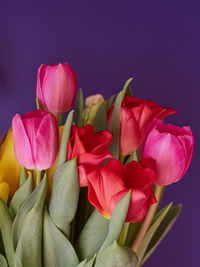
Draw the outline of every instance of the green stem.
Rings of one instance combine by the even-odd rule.
[[[35,187],[36,187],[40,184],[42,177],[42,171],[36,170],[34,170],[35,182]]]
[[[140,229],[132,246],[132,250],[137,253],[138,250],[145,236],[145,235],[149,228],[153,219],[160,202],[163,191],[163,187],[159,186],[156,186],[155,192],[156,200],[157,198],[157,203],[154,204],[150,207],[146,217]]]

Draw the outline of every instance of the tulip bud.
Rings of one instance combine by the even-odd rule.
[[[38,70],[37,83],[37,87],[36,96],[44,108],[55,115],[57,115],[65,112],[71,108],[74,102],[76,93],[77,86],[77,82],[75,72],[69,64],[65,63],[61,63],[56,65],[48,65],[42,64]]]
[[[142,146],[142,158],[152,157],[156,162],[156,178],[154,183],[159,186],[164,186],[179,181],[183,177],[189,166],[191,162],[192,157],[194,148],[194,138],[192,133],[190,127],[186,127],[180,128],[177,126],[169,124],[164,124],[159,120],[155,120],[149,127],[146,132],[144,140]]]
[[[9,193],[9,185],[7,183],[3,182],[4,183],[0,183],[0,198],[2,198],[3,199],[6,204],[8,199]]]
[[[104,97],[100,94],[98,94],[90,96],[85,99],[85,107],[86,105],[84,112],[84,124],[87,124],[92,123],[100,106],[104,101]]]
[[[39,109],[38,110],[25,113],[21,118],[19,114],[15,115],[12,121],[13,137],[14,148],[17,159],[20,164],[21,165],[28,169],[42,170],[50,168],[54,162],[56,158],[58,150],[59,135],[58,124],[56,118],[52,115],[43,110]]]

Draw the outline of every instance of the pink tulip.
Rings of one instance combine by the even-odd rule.
[[[42,170],[50,168],[54,162],[56,158],[58,150],[59,136],[58,124],[56,118],[52,115],[43,110],[39,109],[38,110],[25,113],[21,118],[19,114],[15,115],[12,121],[13,138],[14,146],[15,153],[18,161],[21,165],[28,169],[33,169]]]
[[[179,181],[183,177],[189,166],[191,162],[192,157],[194,148],[194,138],[192,133],[190,127],[185,127],[181,128],[177,126],[169,124],[164,124],[159,120],[155,120],[149,127],[146,132],[144,140],[142,146],[142,158],[150,157],[156,160],[156,178],[154,183],[160,186],[164,186]]]
[[[74,102],[76,93],[77,85],[77,81],[76,76],[74,71],[70,65],[66,63],[61,63],[57,65],[48,65],[42,64],[38,70],[37,83],[37,89],[36,96],[44,108],[55,115],[65,112],[71,108]]]

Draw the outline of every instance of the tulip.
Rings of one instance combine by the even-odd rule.
[[[134,96],[130,96],[126,95],[122,103],[120,110],[120,154],[124,155],[128,155],[132,152],[137,150],[141,144],[144,136],[144,133],[149,124],[156,118],[158,119],[162,119],[169,115],[176,113],[176,110],[172,108],[164,108],[160,106],[155,102],[151,100],[145,100],[138,98]],[[111,107],[108,114],[108,125],[110,129],[110,124],[112,116],[113,111],[113,107]]]
[[[112,139],[112,135],[109,131],[104,131],[94,132],[94,127],[90,124],[85,125],[79,128],[73,125],[72,127],[71,136],[69,140],[68,148],[67,153],[67,160],[77,157],[78,166],[79,174],[79,178],[80,186],[87,186],[87,180],[86,173],[87,165],[99,166],[106,159],[112,157],[112,154],[106,149],[110,143]]]
[[[146,131],[144,141],[142,145],[142,158],[150,157],[156,160],[156,178],[154,183],[159,186],[163,186],[171,184],[178,181],[183,177],[189,166],[191,162],[194,148],[194,138],[192,133],[190,127],[185,127],[181,128],[177,126],[169,124],[164,124],[159,120],[155,120],[149,127]]]
[[[37,80],[37,85],[36,96],[44,108],[45,109],[50,112],[57,116],[57,115],[65,112],[71,108],[74,102],[76,93],[77,85],[77,81],[76,76],[74,71],[70,65],[66,63],[61,63],[57,65],[47,65],[43,64],[39,67],[38,71]]]
[[[110,159],[100,168],[93,168],[89,167],[87,176],[88,182],[88,198],[92,205],[106,218],[110,218],[113,210],[117,204],[130,190],[132,191],[130,204],[126,219],[126,222],[138,222],[144,219],[147,213],[150,206],[157,201],[156,200],[153,190],[153,183],[155,178],[154,167],[154,160],[150,159],[145,159],[139,162],[133,161],[129,162],[123,168],[123,164],[118,160],[114,159]]]
[[[28,169],[41,170],[47,169],[51,167],[55,160],[58,150],[58,142],[59,137],[58,124],[56,118],[52,115],[43,110],[39,109],[38,110],[25,113],[21,118],[19,114],[15,115],[12,121],[13,136],[14,148],[17,159],[21,166],[23,166]]]
[[[2,198],[3,199],[5,203],[7,203],[9,194],[9,185],[6,183],[0,183],[0,198]]]
[[[9,192],[9,196],[13,196],[19,185],[19,181],[21,169],[21,167],[16,158],[14,150],[12,129],[10,128],[3,143],[1,144],[0,149],[0,183],[4,187],[1,187],[1,192],[4,192],[4,200],[6,200],[8,192]],[[7,184],[9,187],[9,191],[8,189],[4,189],[8,187],[4,185]]]

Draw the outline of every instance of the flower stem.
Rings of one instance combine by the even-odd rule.
[[[157,203],[153,204],[149,209],[148,213],[140,229],[132,246],[132,250],[137,253],[138,250],[145,236],[145,235],[149,228],[153,219],[160,202],[164,187],[160,186],[156,186],[155,192],[156,200],[157,198]]]
[[[36,170],[34,171],[35,181],[35,187],[36,187],[40,184],[42,176],[42,171],[38,170]]]

